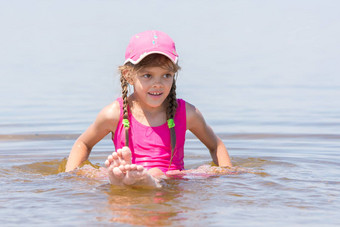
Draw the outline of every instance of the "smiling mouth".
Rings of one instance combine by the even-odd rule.
[[[148,92],[149,95],[155,96],[159,96],[163,94],[164,93],[156,92]]]

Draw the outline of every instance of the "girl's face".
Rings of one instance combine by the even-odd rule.
[[[161,67],[155,66],[157,67],[147,67],[143,68],[137,72],[133,80],[134,92],[139,101],[142,106],[152,108],[156,108],[161,106],[169,94],[173,83],[175,73]]]

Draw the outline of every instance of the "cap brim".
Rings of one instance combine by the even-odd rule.
[[[173,57],[170,56],[170,55],[160,51],[150,51],[152,52],[145,53],[141,55],[140,56],[137,60],[134,60],[130,58],[126,60],[125,60],[124,64],[127,64],[125,63],[129,62],[135,65],[136,64],[137,64],[142,61],[145,57],[150,55],[153,54],[161,54],[165,56],[171,60],[174,64],[177,64],[178,60],[178,57],[174,55],[172,55]]]

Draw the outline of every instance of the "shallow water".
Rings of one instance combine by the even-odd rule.
[[[336,1],[216,1],[214,5],[204,1],[173,1],[173,5],[166,8],[156,1],[133,1],[136,8],[123,1],[47,1],[2,1],[0,5],[0,23],[2,30],[0,64],[0,223],[5,226],[22,224],[33,225],[76,225],[207,226],[338,226],[340,222],[337,217],[340,210],[340,159],[338,154],[340,150],[340,81],[339,74],[340,50],[338,46],[340,17],[338,13],[340,4]],[[161,189],[147,190],[109,186],[106,180],[93,179],[62,171],[65,160],[75,140],[88,126],[101,108],[114,100],[120,93],[116,67],[121,63],[127,41],[132,34],[151,28],[166,31],[176,40],[182,69],[178,78],[178,96],[196,105],[209,123],[226,144],[234,165],[246,170],[237,174],[208,177],[194,175],[165,181]],[[210,152],[188,132],[185,149],[185,167],[189,169],[211,164]],[[90,160],[93,165],[102,166],[105,159],[114,149],[111,140],[107,137],[94,148]],[[166,16],[175,13],[176,18]],[[126,19],[126,12],[132,15]]]
[[[337,217],[339,209],[339,167],[340,159],[336,151],[339,147],[339,138],[316,136],[283,136],[279,134],[261,135],[252,134],[244,135],[222,135],[221,136],[228,145],[234,165],[252,170],[252,173],[242,173],[234,175],[225,175],[207,178],[203,177],[189,177],[182,179],[172,179],[163,183],[163,188],[155,190],[147,190],[113,187],[105,181],[91,179],[73,174],[59,173],[58,169],[73,140],[58,139],[54,140],[36,139],[5,141],[1,141],[1,171],[0,176],[3,193],[0,198],[2,206],[1,213],[7,224],[20,224],[24,222],[43,225],[53,223],[78,225],[87,224],[107,224],[112,222],[124,224],[190,226],[194,224],[201,225],[238,225],[249,224],[253,226],[262,225],[298,224],[317,225],[339,225]],[[189,137],[186,146],[186,168],[193,168],[209,163],[209,155],[196,139]],[[93,152],[91,162],[100,164],[113,148],[110,140],[104,140]],[[20,217],[16,214],[20,209]]]

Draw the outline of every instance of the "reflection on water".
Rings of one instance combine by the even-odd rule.
[[[135,225],[153,225],[151,226],[169,225],[173,222],[182,211],[178,207],[168,205],[172,202],[181,198],[182,190],[174,185],[172,184],[161,190],[144,190],[123,189],[112,186],[107,190],[108,198],[108,206],[112,213],[109,220],[112,222],[127,223]]]

